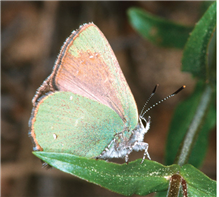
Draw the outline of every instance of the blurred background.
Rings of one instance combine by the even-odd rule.
[[[144,103],[150,95],[155,85],[160,84],[156,94],[151,101],[149,105],[169,95],[183,85],[187,85],[186,89],[164,103],[159,105],[148,113],[152,118],[151,128],[145,136],[145,141],[149,143],[149,152],[152,160],[163,163],[165,144],[168,128],[176,105],[188,97],[193,90],[195,81],[190,74],[181,72],[181,64],[182,50],[158,47],[145,40],[134,31],[128,22],[127,9],[133,6],[140,7],[155,15],[186,25],[194,25],[202,15],[202,2],[191,2],[187,1],[175,2],[171,1],[167,2],[144,2],[140,1],[102,2],[50,2],[1,2],[1,38],[2,56],[1,68],[1,144],[1,197],[26,196],[30,197],[69,196],[121,196],[98,186],[62,172],[55,169],[43,169],[40,160],[32,154],[32,143],[28,136],[28,121],[30,117],[32,106],[31,102],[36,90],[51,72],[56,58],[63,43],[73,30],[77,29],[81,24],[93,21],[105,35],[114,50],[124,74],[136,100],[139,110],[143,108]],[[210,145],[201,170],[212,179],[216,179],[216,133],[214,128],[210,136]],[[134,152],[129,160],[134,160],[143,156],[143,152],[138,153]],[[187,115],[182,114],[182,119]]]

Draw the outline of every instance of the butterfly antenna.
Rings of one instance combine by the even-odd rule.
[[[182,87],[181,87],[176,91],[170,95],[161,100],[154,104],[146,110],[145,110],[143,114],[142,115],[142,111],[140,116],[142,117],[150,110],[159,104],[174,96],[186,87],[184,84]]]
[[[148,103],[155,93],[157,88],[159,85],[158,83],[154,88],[150,96],[145,103],[143,107],[139,116],[141,117],[143,112],[144,112],[144,110]]]

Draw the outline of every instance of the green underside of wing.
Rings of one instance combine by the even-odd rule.
[[[36,119],[33,126],[37,141],[44,151],[48,152],[67,153],[71,153],[80,156],[93,157],[97,156],[101,153],[114,137],[114,134],[122,131],[125,125],[119,115],[110,108],[102,104],[92,100],[70,92],[57,92],[47,96],[40,104],[36,115]]]

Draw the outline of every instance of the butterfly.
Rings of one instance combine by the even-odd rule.
[[[33,151],[41,151],[63,153],[69,153],[84,157],[108,160],[114,158],[123,158],[128,162],[131,151],[144,151],[142,162],[144,161],[146,156],[151,159],[148,152],[148,143],[144,142],[144,136],[148,131],[150,127],[150,117],[144,118],[146,111],[142,111],[139,117],[135,100],[123,74],[114,53],[105,37],[98,27],[92,23],[88,23],[81,26],[68,37],[63,45],[56,61],[52,72],[49,76],[38,89],[32,101],[33,105],[32,113],[29,122],[30,129],[29,134],[34,144]]]

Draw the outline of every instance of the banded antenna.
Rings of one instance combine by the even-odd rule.
[[[152,97],[155,93],[157,88],[159,85],[160,84],[157,84],[151,94],[147,101],[145,103],[143,107],[139,116],[141,117],[145,117],[143,116],[150,110],[159,104],[176,95],[177,94],[187,86],[184,85],[181,87],[176,91],[170,95],[157,102],[151,106],[146,110],[144,111],[145,108],[148,103]]]

